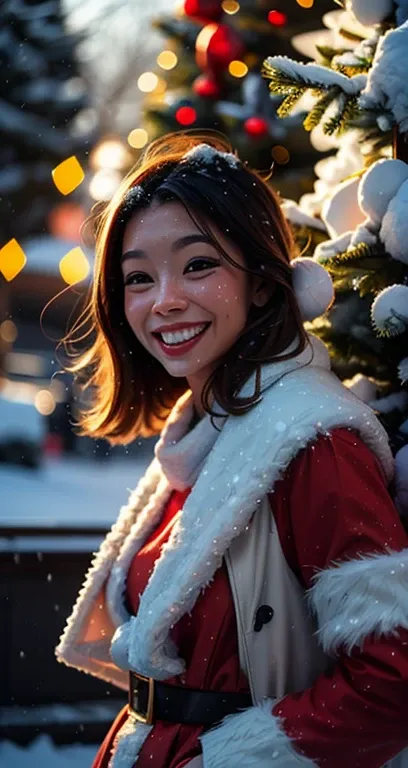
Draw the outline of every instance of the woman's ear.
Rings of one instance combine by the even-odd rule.
[[[268,302],[272,295],[273,289],[260,277],[255,277],[253,282],[251,303],[258,307],[263,307]]]

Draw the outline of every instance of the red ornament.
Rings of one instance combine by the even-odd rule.
[[[244,43],[238,33],[232,28],[225,24],[219,24],[213,23],[205,26],[198,35],[196,41],[196,60],[200,69],[209,71],[218,74],[226,70],[231,61],[241,59],[245,51]]]
[[[288,20],[287,15],[281,11],[275,10],[271,10],[268,14],[268,20],[273,26],[282,27],[286,25]]]
[[[207,99],[218,99],[221,94],[221,88],[218,82],[217,82],[211,77],[207,75],[203,74],[198,77],[194,82],[192,87],[195,93],[202,98]]]
[[[255,117],[248,118],[244,123],[244,128],[247,134],[252,137],[262,137],[267,135],[269,131],[267,121],[263,118],[253,116]]]
[[[177,109],[175,115],[176,119],[179,124],[183,126],[187,126],[191,125],[196,121],[197,115],[196,111],[193,107],[189,106],[182,106]]]
[[[222,13],[221,0],[183,0],[182,7],[184,12],[187,16],[207,21],[218,20]]]

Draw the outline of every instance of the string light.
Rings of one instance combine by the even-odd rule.
[[[280,165],[284,165],[288,163],[290,159],[290,154],[288,150],[284,146],[280,145],[275,145],[272,150],[272,156],[275,161]]]
[[[148,136],[147,131],[141,128],[134,129],[128,134],[127,140],[130,146],[136,149],[141,149],[147,144],[148,140]]]
[[[130,154],[126,146],[120,138],[112,137],[101,140],[93,149],[90,158],[90,165],[92,169],[97,170],[101,169],[122,170],[126,168],[130,160]]]
[[[233,76],[239,78],[244,77],[248,72],[248,67],[243,61],[235,60],[229,63],[228,69],[229,73]]]
[[[173,52],[169,50],[164,50],[158,55],[156,60],[158,65],[165,70],[170,70],[174,68],[178,63],[178,59],[177,55]]]
[[[235,0],[223,0],[222,4],[221,2],[221,7],[224,12],[229,15],[233,15],[237,13],[240,9],[240,3]]]
[[[44,416],[48,416],[52,414],[55,409],[56,405],[55,400],[52,394],[49,390],[41,390],[36,393],[34,400],[35,407],[40,414]]]
[[[7,343],[13,343],[17,339],[18,333],[17,328],[15,324],[12,320],[7,319],[0,324],[0,336],[3,341]]]
[[[159,82],[159,78],[155,73],[151,72],[145,72],[139,76],[137,83],[138,89],[145,93],[149,93],[155,90]]]
[[[68,285],[72,285],[85,279],[89,275],[90,267],[87,257],[79,246],[70,250],[61,260],[59,266],[60,273],[63,279]]]
[[[305,9],[309,9],[313,7],[314,3],[314,0],[296,0],[297,4],[301,7]]]

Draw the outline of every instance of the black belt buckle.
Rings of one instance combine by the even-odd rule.
[[[134,672],[130,672],[130,688],[129,705],[133,715],[138,722],[149,725],[153,725],[154,697],[154,679],[140,675]],[[140,694],[140,683],[144,684],[148,686],[147,699],[147,706],[141,711]]]

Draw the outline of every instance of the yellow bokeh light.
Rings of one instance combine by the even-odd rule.
[[[55,409],[56,404],[54,398],[52,394],[49,390],[41,390],[36,393],[34,400],[34,404],[37,410],[41,415],[46,416],[51,415]]]
[[[79,246],[70,250],[61,260],[59,265],[60,273],[63,279],[68,285],[72,285],[85,279],[89,275],[90,267],[87,257]]]
[[[7,319],[0,324],[0,337],[4,342],[9,343],[13,343],[17,339],[18,333],[17,328],[15,324],[12,320]]]
[[[222,9],[225,13],[229,15],[233,15],[239,11],[240,9],[240,3],[235,0],[224,0],[221,4]]]
[[[75,156],[71,156],[57,166],[52,172],[52,177],[57,188],[63,195],[67,195],[74,191],[82,182],[85,178],[85,174],[79,162]]]
[[[27,259],[23,250],[16,239],[12,238],[0,251],[0,271],[8,282],[14,279],[25,266]]]
[[[139,128],[131,131],[128,136],[127,140],[130,146],[136,149],[140,149],[144,147],[148,141],[148,135],[145,129]]]
[[[229,72],[232,76],[240,78],[245,76],[248,72],[248,66],[242,61],[238,60],[234,60],[230,62],[228,68]]]
[[[144,72],[138,79],[137,83],[139,90],[145,93],[149,93],[153,91],[157,86],[159,82],[159,78],[155,73],[151,72]]]
[[[308,9],[312,8],[314,4],[314,0],[296,0],[298,5],[303,8]]]
[[[178,58],[176,54],[172,51],[168,50],[163,50],[157,57],[157,63],[162,69],[167,70],[172,70],[176,66],[178,62]]]
[[[288,150],[284,146],[280,145],[275,145],[272,150],[272,157],[278,164],[283,165],[288,163],[290,159],[290,154]]]

